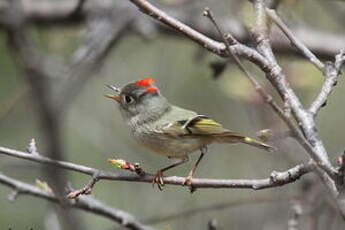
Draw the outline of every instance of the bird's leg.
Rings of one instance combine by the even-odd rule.
[[[163,172],[164,172],[175,167],[184,163],[188,161],[188,157],[186,156],[187,157],[177,159],[174,163],[168,166],[158,170],[157,171],[153,179],[152,183],[153,187],[156,183],[158,187],[162,192],[162,186],[164,186],[163,176]]]
[[[184,181],[183,185],[191,186],[192,184],[192,179],[195,172],[199,164],[207,151],[207,147],[205,146],[200,149],[201,152],[199,157],[192,169],[190,171],[186,178],[185,176],[185,181]]]

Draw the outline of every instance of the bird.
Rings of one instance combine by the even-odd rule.
[[[192,168],[184,180],[183,185],[192,186],[192,178],[197,168],[207,151],[207,146],[214,143],[227,143],[231,144],[242,143],[249,145],[271,152],[275,150],[275,147],[269,145],[225,128],[221,124],[206,116],[171,104],[161,93],[157,87],[153,78],[144,78],[128,83],[120,88],[113,85],[105,85],[115,92],[115,94],[107,94],[105,96],[116,101],[124,122],[128,125],[132,135],[138,142],[153,152],[175,160],[172,164],[158,170],[154,176],[152,181],[153,185],[157,184],[160,190],[164,186],[163,173],[170,169],[187,162],[191,153],[200,151],[200,155]]]

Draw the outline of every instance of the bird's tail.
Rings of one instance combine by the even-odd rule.
[[[218,141],[224,143],[242,143],[250,145],[264,150],[270,152],[276,151],[276,148],[267,144],[264,143],[256,140],[252,138],[235,134],[228,134],[230,135],[226,135],[219,138]]]

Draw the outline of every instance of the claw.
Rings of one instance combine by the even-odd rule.
[[[158,170],[155,175],[152,181],[152,186],[154,187],[155,184],[157,184],[159,190],[162,191],[164,186],[163,176],[163,172],[160,170]]]
[[[193,193],[197,190],[196,189],[192,184],[192,177],[193,179],[192,175],[187,175],[189,176],[185,177],[185,180],[182,185],[184,186],[188,186],[190,190],[191,193]]]
[[[183,186],[191,186],[192,184],[192,176],[191,175],[187,175],[189,176],[185,177],[185,181],[183,182]]]

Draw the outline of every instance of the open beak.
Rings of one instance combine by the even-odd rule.
[[[112,99],[118,102],[120,102],[120,96],[118,95],[106,94],[105,97]],[[117,93],[120,93],[120,89],[112,85],[104,85]]]

